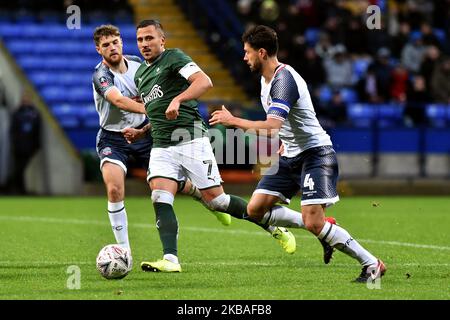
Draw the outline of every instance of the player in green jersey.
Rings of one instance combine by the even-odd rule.
[[[211,80],[191,58],[178,49],[165,49],[165,35],[161,24],[155,20],[144,20],[137,27],[137,45],[145,61],[136,72],[135,79],[139,94],[145,105],[152,128],[154,143],[151,153],[147,179],[152,190],[152,199],[156,215],[156,224],[159,232],[164,254],[163,259],[153,262],[142,262],[141,267],[144,271],[181,272],[177,249],[178,223],[173,207],[174,198],[179,182],[187,178],[200,189],[203,200],[213,210],[224,212],[241,219],[247,219],[247,202],[241,198],[225,193],[221,185],[222,181],[207,133],[207,128],[198,111],[197,99],[213,86]],[[296,248],[295,237],[287,229],[265,225],[260,225],[277,239],[288,253],[293,253]],[[135,135],[139,135],[138,130],[130,129],[124,133],[127,138],[133,140]]]

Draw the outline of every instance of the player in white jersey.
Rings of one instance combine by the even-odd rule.
[[[137,101],[134,97],[138,96],[138,91],[134,81],[136,71],[141,64],[140,58],[133,56],[124,56],[122,52],[123,46],[119,29],[111,25],[101,25],[94,32],[94,40],[97,51],[103,59],[96,67],[93,76],[93,87],[95,104],[100,120],[100,129],[97,136],[97,152],[100,159],[100,167],[107,192],[109,218],[117,243],[130,250],[127,226],[127,216],[124,203],[125,187],[125,178],[130,157],[133,157],[142,168],[147,169],[152,145],[152,140],[149,121],[143,104]],[[178,191],[190,195],[195,199],[201,201],[200,191],[188,180],[180,182]],[[130,128],[140,129],[143,134],[141,139],[131,143],[123,136],[123,131]],[[231,218],[227,215],[216,215],[223,224],[228,225]]]
[[[261,102],[267,114],[266,121],[251,121],[235,117],[223,106],[221,110],[213,112],[210,124],[222,124],[247,130],[251,129],[261,134],[279,133],[282,144],[280,160],[259,183],[246,209],[250,217],[259,222],[277,226],[305,228],[317,236],[323,245],[335,248],[358,260],[363,267],[361,273],[354,281],[365,282],[381,277],[386,271],[385,264],[365,249],[342,227],[325,220],[325,209],[340,200],[336,188],[338,173],[337,158],[330,138],[317,119],[305,81],[291,66],[280,63],[277,58],[278,41],[276,32],[271,28],[261,25],[250,28],[242,37],[245,53],[244,60],[253,72],[261,73]],[[302,193],[301,213],[289,209],[276,203],[287,203],[300,189]]]

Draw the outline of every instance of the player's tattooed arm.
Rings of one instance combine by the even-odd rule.
[[[221,124],[238,128],[245,130],[252,130],[256,131],[260,135],[268,136],[270,137],[275,136],[278,132],[282,125],[283,121],[270,117],[269,117],[264,121],[252,121],[240,118],[233,116],[229,110],[224,107],[223,105],[221,110],[217,110],[212,113],[212,116],[209,122],[210,125]]]
[[[132,143],[144,137],[151,128],[151,124],[149,123],[142,128],[140,129],[130,128],[126,128],[122,130],[122,133],[128,143]]]

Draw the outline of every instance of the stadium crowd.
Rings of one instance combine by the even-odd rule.
[[[279,57],[281,61],[289,64],[299,71],[310,87],[317,111],[322,122],[330,124],[346,122],[346,104],[355,102],[372,103],[397,103],[404,106],[405,125],[418,125],[424,122],[423,111],[425,104],[434,103],[450,104],[450,46],[449,41],[450,1],[394,0],[316,0],[238,0],[236,4],[236,11],[246,27],[255,24],[264,24],[273,27],[279,34],[280,46]],[[378,5],[381,10],[381,29],[369,29],[366,24],[367,18],[371,15],[366,12],[368,5]],[[248,89],[256,93],[260,89],[255,86]]]

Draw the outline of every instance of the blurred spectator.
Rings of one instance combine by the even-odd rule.
[[[21,105],[13,112],[11,122],[11,142],[14,164],[14,171],[12,179],[12,193],[27,194],[25,179],[25,171],[31,159],[40,148],[41,132],[41,117],[39,113],[28,96],[25,93],[22,98]]]
[[[335,127],[339,125],[345,124],[347,117],[347,106],[339,90],[333,90],[331,98],[328,102],[313,101],[313,102],[318,119],[321,125],[326,129]]]
[[[342,27],[340,18],[336,16],[331,16],[327,18],[323,27],[323,31],[329,35],[330,40],[333,45],[339,44],[344,42],[344,32],[343,27]]]
[[[298,16],[298,20],[297,18],[296,21],[310,27],[318,27],[320,24],[318,16],[316,7],[313,0],[291,0],[291,4],[288,8],[288,12],[293,16]]]
[[[407,93],[407,102],[405,106],[404,113],[404,118],[406,126],[415,126],[425,124],[425,105],[430,102],[430,96],[428,90],[426,86],[425,78],[421,75],[417,75],[413,77],[411,84],[409,82]]]
[[[400,64],[393,69],[391,78],[390,91],[391,97],[394,101],[402,103],[406,101],[407,95],[408,80],[409,76],[408,71]]]
[[[392,53],[393,57],[398,58],[400,58],[402,50],[407,43],[409,42],[411,29],[409,24],[406,22],[402,22],[400,25],[398,34],[392,38],[391,45]]]
[[[367,30],[362,25],[361,21],[358,17],[354,17],[349,21],[347,29],[345,33],[345,44],[347,48],[350,53],[361,54],[367,53],[368,49],[367,48],[367,44],[366,40],[367,38],[365,30]]]
[[[376,103],[384,100],[381,98],[379,86],[375,71],[373,66],[369,66],[365,78],[363,78],[358,82],[357,87],[358,95],[360,100],[366,102],[372,103]]]
[[[256,7],[259,4],[255,1],[251,0],[238,0],[236,5],[238,13],[239,13],[245,22],[249,24],[256,23],[259,21],[259,16]]]
[[[430,24],[426,23],[422,23],[421,28],[420,28],[424,46],[430,46],[432,45],[438,47],[439,49],[441,45],[439,40],[434,33],[433,29]]]
[[[411,26],[413,30],[419,29],[421,24],[426,20],[433,6],[431,2],[427,0],[406,0],[407,8],[407,13],[406,17]]]
[[[302,62],[296,57],[303,57],[307,48],[306,39],[305,41],[305,36],[301,34],[294,34],[291,40],[290,49],[291,54],[290,54],[292,66],[297,66]]]
[[[445,103],[450,104],[450,57],[446,56],[435,66],[432,76],[431,81],[431,86],[432,96],[434,100],[439,103]]]
[[[328,105],[328,116],[337,123],[338,123],[342,124],[346,122],[347,118],[347,106],[343,99],[343,98],[339,90],[335,90],[334,89],[332,98],[329,104]]]
[[[263,22],[263,23],[268,24],[277,20],[280,14],[280,10],[279,6],[277,2],[273,0],[265,0],[261,3],[260,8],[260,16]]]
[[[379,48],[386,47],[388,48],[391,47],[391,38],[387,32],[386,23],[385,25],[385,21],[382,17],[381,22],[381,27],[380,29],[376,29],[370,30],[367,33],[367,43],[368,49],[370,54],[374,56],[376,55]]]
[[[422,63],[420,67],[420,74],[424,76],[427,88],[431,88],[431,77],[434,69],[441,55],[439,48],[435,46],[429,46],[426,50],[426,52]]]
[[[323,63],[321,58],[317,55],[313,47],[308,47],[304,54],[304,58],[299,59],[299,65],[297,69],[305,80],[307,84],[313,88],[317,87],[324,83],[325,79],[325,71],[323,67]]]
[[[319,36],[318,42],[316,43],[315,50],[316,52],[320,58],[325,59],[331,57],[331,50],[333,46],[332,46],[329,35],[327,33],[321,32]]]
[[[403,49],[401,53],[401,63],[410,71],[416,73],[418,72],[426,51],[422,38],[420,34],[413,34],[411,38],[411,42],[407,43]]]
[[[353,68],[352,63],[347,54],[345,46],[341,44],[337,44],[333,49],[333,54],[332,58],[328,58],[324,59],[324,67],[326,72],[327,80],[327,84],[331,86],[334,89],[339,89],[344,87],[348,87],[352,85]]]
[[[390,88],[392,69],[389,61],[390,59],[390,53],[389,49],[383,47],[378,50],[376,59],[368,68],[366,77],[360,80],[358,84],[358,92],[361,100],[372,103],[378,103],[388,101],[390,97]]]

